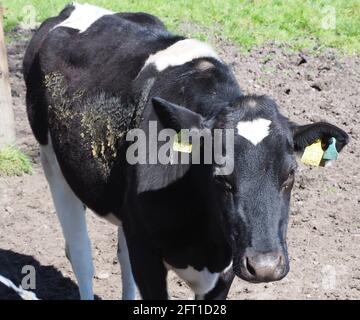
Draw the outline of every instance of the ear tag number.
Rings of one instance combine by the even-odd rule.
[[[339,155],[336,148],[336,140],[333,136],[333,138],[331,138],[331,143],[328,147],[323,156],[323,159],[328,160],[337,160]]]
[[[191,153],[192,151],[192,144],[185,142],[181,140],[181,134],[180,132],[176,134],[174,138],[173,149],[174,151],[187,153]]]
[[[321,141],[320,139],[315,141],[316,142],[306,147],[303,155],[301,159],[302,162],[313,166],[319,166],[323,157],[324,153],[324,152],[321,146]]]

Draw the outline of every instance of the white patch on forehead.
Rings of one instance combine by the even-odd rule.
[[[79,30],[80,34],[85,31],[96,21],[102,17],[106,15],[111,15],[115,13],[113,12],[93,5],[87,4],[83,4],[73,3],[75,8],[67,19],[63,21],[59,24],[55,26],[52,30],[58,27],[67,27]]]
[[[242,136],[248,140],[253,144],[256,146],[259,143],[266,137],[267,137],[269,133],[269,129],[271,122],[270,120],[260,118],[252,121],[241,121],[237,123],[238,134]]]
[[[177,42],[169,47],[150,56],[145,63],[143,69],[150,64],[155,64],[157,70],[161,72],[162,71],[169,67],[177,66],[182,65],[195,59],[209,57],[214,58],[220,61],[218,56],[211,46],[198,40],[194,39],[186,39]]]

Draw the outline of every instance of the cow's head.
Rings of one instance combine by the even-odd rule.
[[[342,130],[331,124],[322,122],[301,126],[297,125],[281,115],[275,102],[265,96],[244,96],[220,108],[208,120],[184,108],[160,99],[153,99],[154,107],[161,121],[174,129],[196,127],[211,127],[211,129],[234,129],[234,146],[233,150],[234,168],[230,174],[224,175],[218,174],[223,168],[214,163],[212,167],[211,191],[213,195],[209,196],[209,201],[217,201],[219,210],[220,220],[233,250],[233,268],[236,275],[243,279],[253,282],[260,282],[280,280],[289,272],[289,265],[286,242],[290,197],[297,167],[296,153],[302,151],[316,140],[320,138],[325,149],[333,136],[336,140],[336,147],[339,152],[348,142],[348,135]],[[224,142],[222,152],[226,153],[226,146]]]

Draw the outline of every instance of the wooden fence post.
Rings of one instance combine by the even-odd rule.
[[[9,74],[7,55],[3,25],[3,8],[0,2],[0,149],[4,146],[15,142],[15,127],[14,114],[12,104],[11,92]]]

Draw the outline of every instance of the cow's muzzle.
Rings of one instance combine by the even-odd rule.
[[[289,267],[287,259],[285,255],[282,251],[278,250],[266,252],[259,252],[251,248],[247,248],[244,253],[238,262],[234,264],[234,271],[236,275],[244,280],[251,282],[267,282],[276,281],[280,280],[285,277],[289,270]]]

